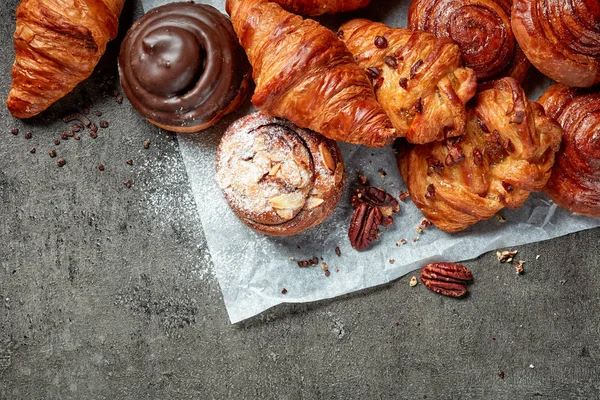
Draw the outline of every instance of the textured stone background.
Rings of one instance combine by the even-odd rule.
[[[518,258],[527,261],[525,274],[517,277],[511,265],[499,264],[492,252],[467,263],[476,276],[469,298],[458,301],[431,294],[421,285],[410,289],[409,276],[382,287],[320,303],[280,307],[241,324],[230,326],[213,273],[177,146],[171,135],[159,133],[133,111],[126,100],[120,105],[114,100],[117,42],[112,44],[93,77],[40,117],[30,121],[15,121],[3,106],[0,110],[0,399],[225,399],[328,399],[339,398],[382,399],[577,399],[600,398],[600,283],[599,228],[552,241],[520,247]],[[0,96],[5,99],[9,89],[16,0],[6,0],[0,7],[0,48]],[[79,141],[71,139],[54,146],[53,142],[68,126],[59,118],[92,102],[90,118],[110,122],[95,140],[84,133]],[[123,32],[141,12],[140,1],[129,1],[120,23]],[[60,169],[55,161],[62,156],[68,163]],[[49,150],[56,149],[58,158],[49,158]],[[17,137],[9,133],[12,127],[20,128]],[[151,140],[150,149],[143,149],[143,140]],[[122,184],[127,179],[134,183],[130,190]],[[96,170],[102,162],[106,171]]]

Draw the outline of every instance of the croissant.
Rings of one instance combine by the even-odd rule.
[[[255,106],[266,114],[287,119],[299,126],[318,132],[331,139],[377,147],[382,147],[391,143],[397,135],[384,111],[378,103],[368,76],[354,61],[352,55],[335,34],[315,21],[292,14],[282,9],[279,5],[261,0],[227,0],[226,9],[231,16],[234,28],[253,68],[253,77],[257,87],[251,101]]]
[[[407,29],[393,28],[363,19],[355,19],[342,25],[338,33],[349,49],[355,56],[359,65],[368,70],[372,77],[377,98],[390,118],[400,137],[406,137],[409,142],[421,144],[456,136],[463,134],[466,121],[465,103],[474,96],[477,87],[476,78],[473,70],[461,67],[461,56],[458,46],[448,39],[438,39],[430,33],[416,32]]]
[[[563,140],[550,178],[544,191],[554,202],[572,212],[600,218],[600,145],[599,141],[600,123],[600,92],[598,88],[592,89],[575,89],[559,84],[550,87],[538,100],[545,109],[547,115],[557,120],[563,129]]]
[[[12,85],[7,101],[7,106],[12,115],[18,118],[28,118],[40,113],[69,92],[80,82],[87,78],[92,72],[105,50],[107,42],[116,37],[118,30],[118,20],[125,0],[22,0],[16,11],[16,29],[14,35],[14,44],[16,56],[12,71]]]
[[[421,30],[432,33],[439,37],[448,37],[458,44],[461,51],[464,65],[474,70],[480,83],[508,76],[512,77],[521,83],[524,79],[530,64],[514,37],[510,21],[512,0],[413,0],[409,6],[408,21],[409,27],[414,30]]]
[[[279,4],[286,10],[296,14],[311,16],[316,16],[324,14],[332,14],[350,11],[365,7],[369,4],[370,0],[270,0]]]
[[[341,197],[345,179],[344,166],[340,150],[335,142],[309,130],[299,128],[288,121],[278,118],[271,118],[259,112],[242,118],[233,123],[224,134],[217,150],[216,179],[230,207],[243,223],[260,233],[277,236],[293,235],[322,223],[333,211]]]
[[[514,35],[527,57],[535,67],[548,77],[558,82],[569,86],[580,87],[590,87],[600,82],[600,2],[596,0],[515,0],[513,5],[511,18]]]
[[[443,231],[453,232],[462,230],[480,220],[489,219],[504,207],[517,208],[523,204],[531,191],[541,190],[548,180],[561,139],[561,128],[554,120],[546,116],[541,106],[528,100],[518,82],[512,78],[503,78],[494,82],[490,88],[477,94],[474,105],[468,109],[468,122],[463,136],[429,144],[400,149],[398,160],[400,172],[406,183],[411,197],[416,205],[430,221]]]

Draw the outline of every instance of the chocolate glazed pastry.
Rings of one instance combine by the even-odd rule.
[[[554,120],[546,116],[543,109],[539,104],[529,101],[517,81],[511,78],[504,78],[494,82],[491,88],[478,93],[473,106],[468,109],[468,123],[463,136],[425,145],[418,145],[411,148],[400,148],[398,163],[402,177],[405,181],[414,204],[422,211],[426,218],[443,231],[451,232],[460,231],[481,220],[489,219],[504,207],[515,208],[520,207],[528,197],[530,192],[542,190],[549,177],[561,139],[561,130]]]
[[[462,53],[462,58],[465,66],[474,70],[480,83],[504,77],[511,77],[522,83],[524,79],[530,64],[513,35],[510,22],[512,0],[413,0],[409,8],[408,21],[409,27],[414,30],[421,30],[432,33],[439,37],[447,37],[457,43]]]
[[[242,222],[258,232],[276,236],[287,236],[296,234],[321,223],[333,212],[341,196],[345,177],[342,155],[335,141],[309,130],[299,128],[287,120],[269,117],[259,112],[239,119],[229,127],[223,136],[217,151],[217,181],[222,190],[229,205]]]
[[[212,125],[225,115],[237,109],[246,97],[251,71],[244,51],[239,45],[230,20],[213,7],[189,2],[180,2],[165,5],[151,10],[136,22],[128,32],[122,44],[119,59],[119,73],[124,91],[134,108],[155,125],[172,131],[183,132],[196,132]]]
[[[550,87],[538,100],[544,107],[548,116],[556,119],[563,128],[563,140],[550,178],[544,190],[554,202],[574,213],[600,217],[600,92],[598,88],[592,89],[573,89],[559,83]]]
[[[569,86],[580,87],[590,87],[600,82],[600,0],[515,0],[513,5],[511,18],[514,35],[528,58],[535,67],[548,77],[558,82]]]

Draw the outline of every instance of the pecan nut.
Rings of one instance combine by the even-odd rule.
[[[437,293],[455,298],[464,297],[467,293],[467,283],[473,279],[471,271],[466,267],[458,263],[443,262],[439,263],[428,264],[421,270],[420,279],[427,288]]]
[[[358,190],[351,200],[351,203],[354,209],[354,213],[352,217],[348,234],[352,247],[360,251],[366,249],[372,242],[378,238],[380,234],[377,226],[388,226],[392,224],[393,220],[392,214],[399,211],[399,205],[398,201],[385,191],[374,187],[365,187]]]

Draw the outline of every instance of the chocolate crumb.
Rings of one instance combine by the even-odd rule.
[[[99,123],[100,128],[108,128],[109,124],[106,120],[101,120]]]
[[[302,260],[297,262],[298,266],[301,268],[312,267],[318,264],[318,256],[317,258],[316,256],[311,259],[307,260]]]
[[[48,153],[51,158],[57,157],[56,156],[57,154],[55,150],[53,149],[48,152],[50,153]]]
[[[150,140],[146,139],[147,140],[144,140],[143,144],[143,148],[145,149],[149,149],[150,145]]]
[[[325,270],[324,274],[325,274],[326,277],[329,277],[330,275],[330,271],[329,270]]]
[[[71,131],[74,132],[79,132],[81,130],[81,126],[76,124],[72,125]]]
[[[388,47],[388,42],[386,38],[382,36],[376,36],[374,42],[375,46],[380,49],[384,49]]]
[[[67,162],[63,159],[58,159],[57,162],[58,167],[63,167],[66,163]]]
[[[36,149],[34,148],[32,148],[28,151],[32,154],[35,154],[36,153]]]
[[[59,139],[55,139],[53,143],[56,145],[60,145],[60,140]]]
[[[394,264],[395,263],[395,259],[389,259],[389,263],[392,264]]]
[[[95,114],[97,117],[100,117],[104,114],[100,111],[96,111]]]
[[[133,161],[134,160],[130,159],[126,161],[126,164],[131,165],[129,166],[133,165]]]
[[[82,112],[84,115],[88,115],[90,110],[88,109],[90,108],[85,107],[87,108],[83,108]]]
[[[502,371],[501,371],[499,372],[498,373],[498,377],[499,375],[500,379],[504,379],[505,375],[506,374]]]
[[[123,97],[119,92],[116,97],[116,101],[118,104],[122,104],[123,100]]]
[[[387,173],[383,168],[378,171],[378,172],[381,177],[386,177],[387,175]]]
[[[12,127],[11,132],[14,135],[18,135],[19,131],[19,129],[17,128],[13,128]]]
[[[103,164],[99,164],[98,166],[98,170],[103,171],[104,171],[105,168]]]
[[[384,59],[385,64],[389,66],[390,68],[395,69],[398,67],[398,64],[396,59],[392,56],[386,56]]]
[[[132,183],[131,180],[127,180],[123,182],[123,183],[126,188],[130,188],[132,187]]]
[[[61,139],[64,141],[68,140],[69,137],[70,136],[65,133],[67,132],[63,132],[61,135]]]
[[[73,139],[76,140],[80,140],[80,136],[76,134],[74,136],[73,134]]]
[[[341,251],[339,247],[336,247],[335,250],[336,255],[339,257],[341,257]]]
[[[91,131],[94,131],[92,132],[97,133],[98,129],[99,128],[95,125],[97,124],[92,123],[89,127]]]
[[[401,192],[399,196],[400,201],[405,202],[409,196],[410,196],[408,191],[404,191],[406,192]]]
[[[287,289],[285,288],[284,287],[281,291],[281,293],[285,295],[286,293],[287,295]]]
[[[414,239],[413,237],[413,241],[415,244],[418,240],[419,242],[419,237],[415,237]]]
[[[32,133],[30,132],[26,132],[24,137],[26,138],[24,139],[28,139],[28,140],[32,138]]]
[[[434,225],[427,219],[423,219],[421,222],[420,226],[425,229],[427,229]]]
[[[408,79],[406,78],[401,78],[399,81],[399,85],[405,90],[407,90],[408,84]]]
[[[98,138],[97,137],[97,133],[92,130],[89,131],[89,136],[94,139]]]
[[[369,182],[368,181],[367,177],[363,174],[359,174],[358,179],[360,184],[364,186],[365,185]]]

